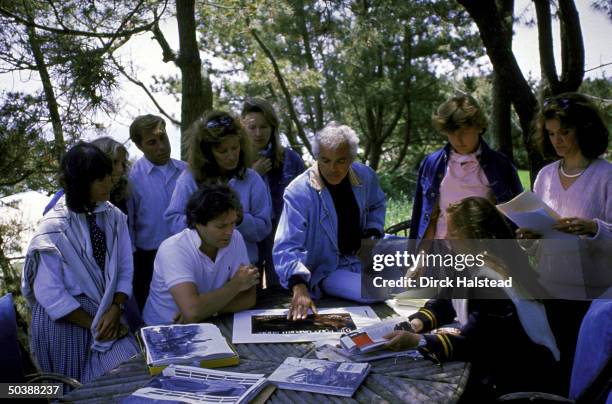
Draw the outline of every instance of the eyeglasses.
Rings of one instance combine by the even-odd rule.
[[[557,105],[558,106],[565,111],[569,108],[570,104],[570,99],[564,97],[560,98],[550,97],[552,98],[548,98],[543,101],[543,108],[547,108],[553,105]]]
[[[214,118],[210,120],[206,123],[206,127],[209,129],[213,129],[222,127],[228,130],[233,128],[234,123],[233,119],[229,116],[225,115],[220,117]]]

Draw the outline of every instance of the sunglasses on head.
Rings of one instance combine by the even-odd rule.
[[[566,110],[569,108],[570,104],[570,99],[564,97],[560,98],[556,98],[552,97],[544,100],[543,103],[544,108],[547,108],[553,105],[558,105],[561,109]]]
[[[233,128],[233,120],[230,116],[226,115],[220,117],[214,118],[210,120],[206,123],[206,127],[209,129],[213,129],[223,127],[221,128],[229,129]]]

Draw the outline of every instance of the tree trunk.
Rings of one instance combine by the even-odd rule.
[[[190,142],[185,133],[192,123],[201,116],[204,111],[212,108],[212,89],[207,79],[207,88],[205,93],[201,70],[202,65],[199,53],[199,48],[196,36],[195,9],[195,0],[177,0],[176,5],[179,36],[179,53],[176,62],[181,71],[181,91],[182,95],[181,104],[181,159],[187,159]]]
[[[493,75],[493,87],[492,91],[493,105],[491,116],[491,132],[498,150],[514,161],[512,139],[511,110],[511,101],[507,89],[508,83],[503,80],[500,75],[494,72]],[[513,11],[514,5],[514,0],[496,0],[497,6],[505,26],[506,37],[505,37],[507,47],[512,48]]]
[[[518,116],[522,132],[522,138],[524,146],[527,150],[532,184],[537,174],[544,164],[542,157],[533,147],[531,139],[531,125],[537,106],[537,100],[521,71],[510,46],[508,46],[503,22],[495,3],[488,0],[457,0],[465,8],[474,20],[479,29],[480,35],[495,72],[499,75],[500,79],[513,84],[507,88],[511,99]]]
[[[55,96],[53,87],[37,34],[32,26],[27,26],[28,39],[30,47],[32,51],[41,80],[46,102],[48,108],[54,135],[54,154],[59,164],[65,150],[65,143],[60,115],[57,100]]]

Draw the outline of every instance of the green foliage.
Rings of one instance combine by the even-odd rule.
[[[527,190],[531,189],[531,183],[529,170],[518,170],[518,174],[520,179],[520,181],[523,187],[523,189]]]
[[[389,198],[387,200],[385,223],[385,229],[391,226],[410,219],[412,212],[412,194],[401,194],[397,197]]]
[[[52,190],[52,177],[56,170],[57,163],[52,154],[52,144],[42,136],[46,116],[46,112],[40,96],[34,96],[17,93],[3,93],[0,102],[0,198],[9,195],[29,189],[38,190]]]

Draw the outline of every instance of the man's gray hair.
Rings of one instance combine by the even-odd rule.
[[[349,148],[350,154],[353,160],[356,158],[358,149],[359,139],[355,131],[348,126],[332,121],[316,134],[313,141],[312,149],[315,159],[319,157],[320,150],[321,146],[333,150],[335,150],[343,144],[347,144]]]

